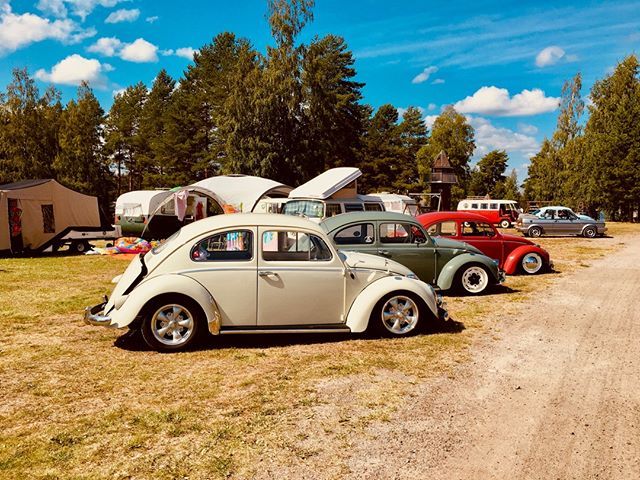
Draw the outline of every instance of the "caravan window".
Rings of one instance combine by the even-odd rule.
[[[345,210],[345,212],[349,212],[364,211],[364,207],[363,204],[359,203],[346,203],[344,204]]]
[[[368,211],[383,211],[383,210],[382,206],[378,203],[365,203],[365,210]]]
[[[340,204],[326,204],[326,218],[341,214],[342,213],[341,206]]]

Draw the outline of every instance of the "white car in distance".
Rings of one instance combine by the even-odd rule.
[[[210,217],[184,227],[162,244],[145,255],[134,258],[122,276],[116,278],[117,284],[108,300],[85,311],[85,323],[120,328],[140,329],[147,344],[158,351],[178,351],[188,348],[202,335],[268,333],[361,332],[370,327],[390,336],[405,336],[416,332],[428,323],[449,318],[440,298],[429,285],[419,280],[409,269],[394,261],[367,254],[337,251],[317,224],[304,218],[270,214],[233,214]]]

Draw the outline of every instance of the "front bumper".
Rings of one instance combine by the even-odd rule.
[[[86,307],[84,314],[84,323],[95,326],[103,326],[107,327],[111,326],[111,317],[104,315],[104,308],[107,302],[106,301],[92,307]]]

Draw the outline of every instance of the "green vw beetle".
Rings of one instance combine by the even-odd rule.
[[[382,256],[401,263],[417,274],[420,279],[443,290],[454,290],[468,294],[479,294],[486,291],[492,285],[503,283],[505,276],[494,261],[480,252],[477,248],[462,242],[441,238],[431,238],[419,222],[411,216],[390,212],[355,212],[327,218],[320,224],[338,248]]]

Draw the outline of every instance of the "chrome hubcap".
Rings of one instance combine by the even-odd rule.
[[[410,298],[406,296],[394,296],[386,302],[382,310],[382,322],[386,329],[392,333],[398,335],[406,334],[414,329],[418,323],[419,313],[417,304]]]
[[[180,345],[186,343],[193,333],[194,325],[193,315],[183,306],[175,304],[170,304],[159,308],[154,314],[151,320],[151,330],[154,336],[160,343],[171,346]]]
[[[464,271],[462,278],[462,284],[465,290],[472,293],[478,293],[484,290],[488,284],[488,276],[485,270],[478,266],[473,266]]]
[[[525,271],[530,274],[537,273],[542,266],[542,261],[539,255],[534,253],[525,255],[522,261],[522,266]]]

